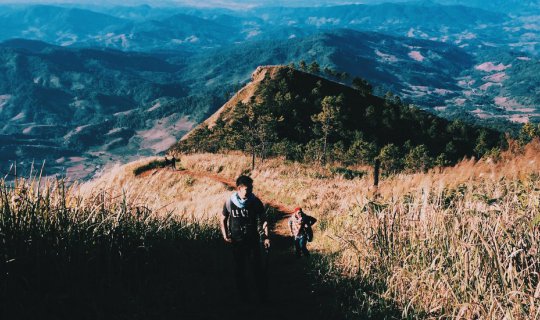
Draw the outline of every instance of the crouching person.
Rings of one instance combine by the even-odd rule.
[[[235,275],[237,287],[240,298],[247,300],[249,299],[249,288],[247,287],[246,270],[246,265],[250,268],[254,276],[260,302],[265,301],[267,297],[267,279],[266,268],[263,267],[262,262],[261,243],[267,250],[270,245],[264,207],[263,203],[253,193],[253,180],[247,176],[240,176],[236,181],[236,190],[226,202],[223,207],[221,222],[221,229],[224,240],[231,244],[232,248],[235,265]]]
[[[301,257],[302,253],[305,256],[309,256],[309,252],[307,248],[307,242],[312,241],[313,236],[312,225],[316,223],[317,219],[304,213],[300,207],[296,207],[292,215],[289,220],[289,226],[291,234],[294,238],[295,251],[297,257]]]

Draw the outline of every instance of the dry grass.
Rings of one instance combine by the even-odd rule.
[[[426,174],[398,175],[382,181],[375,196],[369,177],[351,180],[331,175],[327,168],[317,168],[273,158],[262,164],[251,174],[255,181],[255,191],[272,200],[291,206],[300,205],[320,220],[319,228],[322,234],[318,235],[314,245],[323,253],[338,255],[330,261],[339,271],[340,275],[370,286],[371,294],[394,302],[403,312],[402,317],[448,318],[525,319],[540,317],[540,251],[539,209],[540,189],[540,142],[534,141],[522,153],[514,146],[496,162],[489,160],[466,160],[451,168],[433,170]],[[231,179],[250,170],[250,158],[237,154],[220,155],[200,154],[182,156],[182,163],[188,170],[217,173]],[[357,310],[352,306],[351,312],[361,312],[366,303],[358,300]]]
[[[362,313],[378,304],[377,299],[391,302],[400,308],[403,317],[440,318],[527,319],[540,317],[540,251],[540,203],[540,142],[534,141],[522,152],[514,145],[495,162],[490,160],[464,160],[453,168],[436,169],[424,174],[398,175],[382,181],[377,191],[372,188],[370,176],[349,180],[331,173],[330,168],[288,162],[281,159],[270,159],[259,165],[251,175],[255,181],[255,192],[267,199],[291,207],[299,205],[319,219],[318,232],[313,246],[326,258],[327,270],[333,270],[331,276],[347,279],[348,290],[358,290],[349,306],[351,315]],[[222,184],[208,178],[190,176],[167,169],[151,171],[135,179],[132,172],[135,167],[153,159],[149,158],[115,169],[99,179],[81,186],[79,192],[86,200],[103,193],[112,199],[124,195],[129,202],[143,205],[160,215],[176,215],[214,224],[216,216],[229,192]],[[222,155],[206,154],[181,155],[182,166],[192,172],[218,175],[232,180],[241,174],[249,172],[251,158],[236,153]]]
[[[99,194],[104,194],[109,200],[125,196],[129,203],[146,207],[157,215],[167,215],[171,214],[184,218],[191,219],[200,223],[208,223],[215,224],[216,213],[221,211],[224,199],[228,196],[229,192],[224,186],[207,178],[196,178],[186,175],[168,168],[159,170],[151,170],[137,177],[133,175],[133,170],[138,167],[157,158],[147,158],[122,166],[117,166],[101,177],[80,186],[79,191],[83,199],[90,199]]]
[[[5,319],[23,319],[104,318],[154,318],[171,319],[200,310],[206,299],[219,299],[222,291],[232,284],[221,280],[224,259],[219,232],[214,226],[188,220],[178,216],[156,214],[142,205],[129,202],[125,196],[116,197],[106,192],[97,192],[80,197],[79,186],[66,187],[64,180],[50,180],[32,178],[28,180],[5,181],[0,178],[0,280],[0,309]],[[212,297],[203,294],[208,291],[217,293]],[[199,252],[209,252],[205,256]],[[191,264],[184,263],[188,258]]]

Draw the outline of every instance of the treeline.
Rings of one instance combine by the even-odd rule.
[[[300,72],[289,66],[280,68],[273,77],[267,76],[261,83],[249,103],[238,103],[235,107],[224,111],[212,126],[202,126],[193,131],[189,137],[172,147],[173,152],[218,152],[230,150],[241,150],[263,159],[270,156],[283,156],[290,160],[325,163],[337,161],[347,165],[362,164],[371,164],[377,159],[381,160],[382,169],[388,174],[405,170],[409,171],[426,170],[434,166],[450,165],[467,156],[480,157],[488,153],[496,153],[505,146],[504,136],[496,131],[469,125],[460,120],[448,121],[409,105],[405,105],[397,96],[387,92],[384,98],[372,96],[370,84],[360,78],[355,79],[353,88],[323,79],[308,73]],[[307,71],[315,71],[313,65],[305,67]]]

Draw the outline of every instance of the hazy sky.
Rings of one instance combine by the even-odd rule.
[[[396,2],[400,0],[388,0],[384,1],[380,0],[307,0],[237,0],[230,1],[224,0],[208,0],[204,1],[196,0],[115,0],[96,0],[92,1],[76,0],[30,0],[24,1],[4,0],[0,0],[0,3],[4,4],[8,3],[13,4],[29,3],[52,4],[67,4],[100,5],[133,5],[148,4],[152,6],[161,6],[180,5],[212,7],[243,8],[247,8],[255,6],[284,6],[299,5],[312,6],[338,4],[363,3]]]

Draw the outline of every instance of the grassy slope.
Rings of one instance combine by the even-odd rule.
[[[285,209],[298,205],[319,219],[312,248],[316,254],[309,264],[294,260],[281,215],[269,207],[277,223],[270,260],[271,306],[242,308],[222,297],[230,295],[231,281],[230,256],[216,232],[216,216],[229,192],[227,185],[240,173],[249,171],[250,159],[240,154],[198,154],[181,157],[185,171],[153,170],[135,178],[132,170],[150,158],[118,168],[77,189],[79,198],[69,196],[66,205],[71,208],[67,225],[61,223],[63,203],[58,196],[62,189],[51,185],[49,198],[40,198],[32,192],[26,197],[27,209],[38,206],[43,214],[34,215],[19,209],[15,203],[16,192],[2,187],[2,239],[7,245],[2,253],[2,280],[8,290],[3,292],[8,310],[24,316],[40,313],[65,318],[76,315],[91,317],[107,314],[144,318],[149,316],[205,318],[244,316],[259,312],[270,318],[297,318],[298,304],[308,304],[312,317],[332,318],[465,317],[502,318],[506,313],[517,319],[538,315],[539,273],[538,213],[540,145],[536,141],[520,156],[514,148],[497,163],[465,161],[452,168],[431,171],[427,174],[399,175],[382,181],[375,197],[369,177],[347,180],[325,167],[314,167],[270,158],[251,173],[255,181],[255,192],[267,202],[281,204]],[[132,214],[138,209],[151,208],[149,218]],[[10,221],[21,215],[17,229]],[[9,210],[19,210],[17,215],[9,215]]]
[[[310,266],[319,284],[314,291],[326,307],[339,306],[346,317],[413,317],[432,318],[442,316],[472,318],[476,317],[499,318],[508,313],[518,320],[539,313],[538,304],[534,297],[540,295],[538,249],[538,203],[540,184],[537,173],[540,159],[540,145],[536,141],[521,152],[514,146],[495,163],[489,159],[478,162],[467,160],[452,168],[433,170],[426,174],[400,175],[382,181],[377,191],[372,189],[370,177],[348,180],[323,167],[318,167],[272,159],[258,165],[252,176],[255,180],[255,192],[269,202],[279,203],[288,209],[298,205],[319,219],[315,242],[311,245],[317,253]],[[181,156],[182,165],[189,172],[180,174],[164,171],[148,172],[157,180],[195,178],[202,183],[205,176],[231,181],[241,173],[249,172],[250,158],[237,153],[224,154],[195,154]],[[219,212],[221,201],[216,201],[206,192],[196,194],[207,209],[199,212]],[[279,259],[278,275],[285,278],[270,278],[278,282],[288,279]],[[178,208],[190,206],[189,201],[178,201]],[[284,232],[279,222],[277,232]]]
[[[277,143],[271,149],[275,147],[274,154],[285,155],[290,159],[311,159],[316,158],[315,146],[320,145],[321,135],[314,132],[315,123],[312,118],[322,111],[321,101],[324,97],[343,95],[343,102],[338,113],[340,129],[331,133],[329,139],[334,146],[343,145],[342,151],[335,149],[329,153],[337,158],[343,153],[351,155],[357,161],[369,163],[384,146],[391,143],[400,146],[409,145],[402,151],[406,154],[414,147],[424,144],[430,156],[434,159],[440,155],[454,164],[464,156],[477,155],[476,143],[482,140],[486,142],[486,151],[494,147],[503,146],[505,141],[501,133],[485,128],[476,127],[459,122],[453,123],[424,111],[401,103],[399,99],[391,97],[385,99],[369,94],[364,95],[359,91],[345,85],[285,66],[261,66],[252,74],[252,81],[213,115],[168,150],[193,152],[197,151],[242,150],[245,144],[236,133],[246,127],[247,119],[241,115],[245,113],[236,107],[238,102],[254,99],[264,107],[254,110],[254,119],[260,119],[267,115],[274,119],[282,119],[275,123],[275,133],[277,142],[293,145],[285,147]],[[352,148],[355,142],[355,132],[361,133],[364,141],[373,145],[361,148],[363,152],[373,155],[367,156]],[[260,134],[249,133],[255,135],[254,141],[260,149]],[[264,126],[256,124],[255,132]],[[486,135],[480,140],[483,131]]]
[[[519,320],[539,313],[537,300],[533,298],[540,296],[538,248],[540,180],[537,173],[540,147],[536,141],[519,156],[513,148],[498,163],[464,161],[453,168],[432,171],[428,174],[400,175],[382,182],[375,197],[368,178],[348,180],[333,176],[324,168],[313,168],[294,163],[283,163],[279,160],[270,160],[261,165],[252,174],[256,182],[256,192],[291,206],[300,205],[319,219],[317,239],[313,245],[323,254],[317,269],[327,283],[335,283],[338,300],[351,315],[358,314],[373,315],[396,304],[402,311],[404,316],[485,318],[501,318],[508,314]],[[185,167],[198,172],[216,172],[231,178],[249,169],[249,158],[238,155],[206,155],[187,155],[181,159]]]
[[[0,241],[8,244],[0,249],[0,282],[4,287],[0,306],[7,317],[32,318],[38,315],[57,318],[105,318],[220,319],[247,319],[256,314],[258,319],[296,319],[300,317],[331,319],[341,318],[339,310],[327,305],[324,298],[333,295],[320,286],[316,288],[303,260],[297,261],[292,254],[291,239],[282,233],[272,235],[272,249],[269,255],[270,300],[268,304],[240,303],[236,297],[230,250],[220,238],[216,216],[229,193],[227,179],[216,181],[201,174],[163,169],[149,171],[137,177],[133,177],[133,169],[142,163],[154,160],[149,158],[110,171],[100,179],[64,191],[63,184],[51,182],[38,194],[36,185],[18,181],[18,185],[0,183],[0,230]],[[269,216],[279,218],[282,214],[268,206]]]

